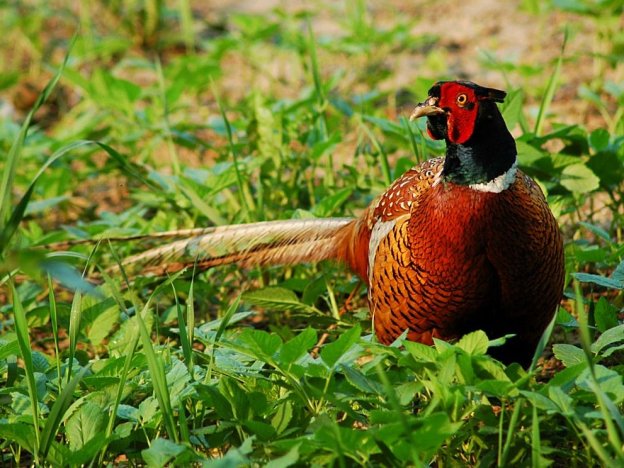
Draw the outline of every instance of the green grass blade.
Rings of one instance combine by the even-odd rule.
[[[538,360],[542,355],[549,341],[552,334],[556,320],[556,313],[548,326],[543,333],[537,346],[532,359],[531,364],[529,368],[529,374],[533,372],[537,365]]]
[[[559,80],[563,58],[569,35],[569,29],[566,27],[564,31],[564,37],[560,54],[557,60],[554,71],[551,75],[539,108],[538,115],[536,120],[534,132],[536,136],[540,135],[546,114],[552,102]]]
[[[310,61],[310,65],[315,93],[320,110],[323,111],[326,101],[322,85],[322,82],[319,69],[317,53],[316,52],[316,43],[310,18],[308,17],[306,22],[308,33],[306,48],[309,54]],[[320,113],[321,121],[324,125],[326,131],[326,124],[322,112]],[[323,136],[327,136],[326,132]]]
[[[541,448],[540,431],[540,427],[538,413],[536,406],[532,406],[532,425],[531,448],[531,453],[532,467],[537,468],[541,467]]]
[[[211,83],[213,93],[226,129],[228,143],[235,170],[237,185],[239,193],[240,203],[247,221],[251,221],[251,212],[256,211],[255,203],[245,184],[244,185],[237,152],[234,143],[231,125],[224,108],[220,100],[219,96],[213,83]]]
[[[190,436],[190,432],[186,415],[186,411],[182,401],[180,401],[178,405],[178,423],[180,430],[180,436],[182,441],[190,446],[191,444]]]
[[[401,116],[401,123],[408,135],[413,154],[417,163],[420,164],[424,159],[420,151],[419,145],[416,139],[416,135],[415,135],[411,124],[409,120],[405,116]]]
[[[379,141],[373,132],[368,128],[369,127],[362,122],[362,127],[379,154],[381,165],[381,170],[385,185],[390,185],[393,179],[389,161],[388,156],[383,146]]]
[[[61,364],[61,357],[59,349],[59,342],[58,323],[56,299],[55,298],[51,275],[47,275],[48,283],[48,288],[49,292],[48,294],[50,315],[50,319],[52,327],[55,351],[55,358],[57,370],[57,374],[59,389],[60,389],[62,385]]]
[[[624,434],[624,422],[621,414],[614,403],[604,392],[601,388],[594,375],[592,374],[589,381],[589,386],[596,396],[599,410],[602,414],[607,430],[607,436],[610,444],[619,462],[620,466],[624,466],[624,448],[620,434]],[[616,425],[613,424],[615,420]]]
[[[53,77],[47,84],[38,97],[33,107],[29,112],[21,127],[19,132],[8,153],[2,178],[0,182],[0,225],[4,231],[6,222],[8,218],[9,208],[12,204],[12,192],[15,173],[24,143],[25,142],[32,119],[36,111],[43,105],[50,95],[63,74],[66,65],[72,48],[77,36],[74,36],[68,47],[65,57],[61,65]],[[1,247],[6,244],[0,244]]]
[[[516,400],[507,431],[506,436],[505,443],[503,447],[502,454],[499,459],[499,466],[506,466],[510,451],[512,443],[516,435],[515,431],[518,420],[520,413],[521,406],[523,399],[520,398]]]
[[[193,375],[192,349],[188,334],[184,316],[181,305],[180,305],[174,284],[171,284],[175,301],[178,323],[180,341],[185,362],[190,374]]]
[[[133,178],[150,188],[156,191],[160,191],[162,190],[160,186],[150,179],[144,174],[145,170],[142,166],[131,161],[128,157],[121,154],[118,151],[106,144],[98,141],[91,141],[105,151],[118,165],[120,169],[124,174]]]
[[[132,360],[135,355],[140,334],[136,327],[130,341],[131,345],[125,351],[125,355],[124,366],[120,375],[114,402],[111,408],[107,425],[105,432],[105,438],[109,438],[112,434],[117,416],[117,410],[121,402],[131,366]],[[125,307],[125,301],[112,278],[106,272],[102,272],[102,276],[106,284],[108,285],[113,296],[120,309],[124,310],[129,314]],[[100,452],[99,461],[98,465],[103,466],[108,447],[107,443]]]
[[[211,352],[209,365],[206,373],[205,382],[210,382],[214,365],[215,359],[216,345],[220,340],[232,317],[238,308],[241,300],[242,295],[238,295],[236,298],[228,308],[222,319],[216,332]]]
[[[76,348],[78,341],[82,311],[82,295],[80,291],[76,291],[72,303],[70,313],[69,334],[69,355],[68,357],[69,365],[67,373],[67,381],[69,382],[72,376],[72,371]]]
[[[170,395],[168,390],[162,357],[156,354],[155,350],[145,323],[145,316],[150,313],[148,303],[140,314],[137,314],[140,334],[140,338],[144,352],[146,356],[154,390],[163,418],[166,430],[170,438],[176,442],[179,441],[178,433],[175,429],[174,416],[171,404]]]
[[[193,15],[191,5],[189,0],[180,0],[178,5],[182,34],[186,48],[187,54],[192,54],[195,50],[195,43],[193,26]]]
[[[306,43],[306,49],[309,55],[310,65],[317,104],[317,108],[315,114],[315,120],[319,133],[321,141],[326,141],[328,138],[328,127],[325,113],[328,103],[323,89],[316,48],[316,42],[309,16],[306,21],[307,25],[308,35]],[[326,179],[329,186],[335,186],[333,154],[330,150],[327,155]]]
[[[64,146],[55,152],[40,168],[31,182],[29,187],[16,206],[11,214],[9,219],[0,231],[0,255],[8,245],[23,218],[34,189],[41,175],[57,160],[72,150],[93,143],[88,141],[78,141]]]
[[[603,466],[608,467],[622,466],[616,464],[611,458],[604,448],[602,443],[597,439],[593,431],[587,427],[587,425],[579,421],[578,423],[581,430],[586,439],[585,443],[589,445],[601,461]]]
[[[578,280],[574,279],[573,281],[573,285],[575,297],[575,307],[577,315],[577,319],[579,324],[579,329],[582,347],[585,353],[590,371],[593,373],[594,369],[593,354],[591,350],[591,342],[592,344],[591,332],[589,328],[588,317],[581,288]]]
[[[103,143],[89,140],[80,140],[65,145],[54,152],[39,169],[33,178],[27,190],[14,209],[8,222],[4,225],[0,231],[0,255],[6,247],[15,233],[19,225],[22,220],[35,187],[41,177],[49,167],[59,159],[69,153],[79,148],[92,145],[96,145],[103,149],[120,167],[124,173],[131,176],[154,190],[160,190],[160,188],[141,173],[139,169],[111,147]]]
[[[161,62],[157,58],[155,62],[159,88],[163,116],[162,117],[164,126],[165,138],[170,159],[174,175],[179,176],[181,172],[178,154],[173,141],[170,123],[169,120],[169,107],[167,97],[165,79],[162,68]]]
[[[80,371],[64,388],[54,403],[46,420],[41,436],[41,440],[40,451],[43,458],[47,457],[51,444],[55,439],[64,416],[72,401],[74,391],[82,378],[86,372],[88,368],[84,367]]]
[[[39,404],[34,374],[34,368],[27,320],[23,306],[12,279],[9,279],[9,287],[11,292],[13,303],[15,326],[18,343],[24,364],[24,368],[33,417],[33,423],[35,435],[35,445],[36,449],[34,455],[36,464],[38,464],[38,455],[40,444],[39,413]]]
[[[190,285],[189,292],[187,300],[186,315],[186,321],[188,341],[191,346],[194,341],[195,315],[194,300],[195,270],[194,270]]]

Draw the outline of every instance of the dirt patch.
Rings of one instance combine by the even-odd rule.
[[[529,11],[520,1],[474,0],[459,2],[452,0],[409,2],[391,0],[383,2],[369,2],[366,19],[379,29],[387,29],[400,22],[414,23],[409,32],[414,36],[431,35],[439,37],[433,51],[441,62],[433,65],[420,50],[395,50],[383,61],[388,77],[377,85],[380,91],[390,91],[410,87],[417,79],[463,78],[494,87],[537,90],[528,95],[532,113],[537,111],[536,107],[546,86],[543,70],[554,70],[555,62],[560,55],[566,26],[570,32],[564,56],[571,61],[564,61],[558,90],[551,107],[559,122],[584,124],[591,130],[608,124],[594,108],[578,98],[578,88],[583,83],[591,83],[596,76],[595,55],[607,53],[609,45],[596,40],[600,35],[595,22],[583,16],[552,9],[542,5],[539,14]],[[292,14],[306,10],[314,12],[313,27],[316,38],[345,36],[351,12],[347,2],[318,1],[314,2],[269,0],[221,0],[195,5],[196,17],[228,24],[235,13],[270,15],[276,7]],[[285,58],[291,70],[278,65],[285,57],[262,58],[263,70],[248,70],[249,63],[246,58],[235,59],[231,57],[223,64],[227,74],[240,80],[227,80],[228,90],[235,95],[239,87],[245,93],[250,85],[266,89],[266,76],[273,76],[275,81],[292,82],[293,76],[300,82],[301,74],[292,72],[292,57]],[[344,63],[335,63],[336,58],[325,56],[320,50],[320,70],[326,77]],[[618,82],[624,78],[624,66],[619,65],[603,70],[601,80]],[[345,80],[348,84],[350,76],[357,76],[358,58],[351,56]],[[493,67],[493,61],[509,64],[504,67]],[[512,64],[527,64],[514,70]],[[294,88],[285,85],[283,93]],[[351,87],[364,85],[356,81]]]

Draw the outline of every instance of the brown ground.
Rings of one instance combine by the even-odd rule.
[[[428,60],[421,52],[394,50],[384,58],[383,65],[390,70],[389,77],[377,86],[383,91],[396,90],[409,86],[418,78],[435,79],[439,76],[467,78],[479,83],[506,88],[512,87],[545,89],[546,85],[544,72],[526,77],[512,71],[505,76],[487,66],[486,54],[499,61],[525,64],[548,70],[554,69],[554,63],[561,53],[565,27],[569,26],[571,32],[564,57],[575,58],[574,62],[564,63],[561,84],[553,103],[553,111],[558,114],[558,121],[566,123],[582,123],[592,128],[604,126],[605,122],[595,111],[577,97],[577,89],[580,83],[590,83],[599,71],[604,79],[618,82],[624,79],[624,66],[621,62],[615,69],[601,70],[591,55],[610,52],[610,44],[601,40],[595,22],[584,16],[556,11],[533,14],[521,5],[531,2],[488,0],[439,0],[411,1],[388,0],[368,3],[368,17],[377,27],[384,29],[402,21],[414,23],[410,30],[414,36],[429,34],[440,37],[435,47],[439,60]],[[313,23],[315,37],[331,36],[339,37],[345,34],[343,23],[349,11],[344,2],[321,1],[245,0],[214,0],[196,6],[196,15],[227,24],[230,15],[241,12],[266,14],[277,7],[293,13],[307,9],[318,13]],[[293,70],[275,60],[266,62],[266,69],[285,75]],[[247,80],[228,80],[227,88],[245,92],[249,84]],[[240,63],[235,59],[231,61],[232,77],[246,77],[245,71],[240,72]],[[321,51],[321,69],[331,73],[333,64],[322,60],[323,56]],[[351,56],[349,65],[357,67],[358,61]],[[624,27],[624,16],[615,29]],[[532,96],[538,103],[540,94]],[[346,83],[352,73],[347,72]]]
[[[387,77],[375,86],[382,91],[399,91],[420,79],[433,81],[441,76],[467,78],[479,83],[503,88],[518,87],[528,90],[534,106],[530,110],[534,114],[549,73],[525,74],[510,70],[506,75],[488,65],[487,55],[499,61],[530,65],[540,70],[552,70],[561,50],[564,27],[569,26],[571,34],[564,57],[575,60],[564,63],[561,82],[552,107],[558,120],[567,123],[583,123],[591,129],[606,125],[604,119],[584,101],[577,98],[577,88],[582,83],[597,85],[596,76],[618,83],[624,79],[624,63],[607,69],[592,58],[594,54],[608,53],[612,46],[602,24],[609,24],[615,32],[624,28],[624,17],[610,23],[601,22],[601,31],[588,16],[552,11],[542,5],[540,14],[533,14],[524,5],[532,2],[487,0],[432,0],[412,1],[367,1],[367,21],[379,29],[387,29],[398,23],[408,23],[413,37],[428,34],[439,37],[433,52],[420,50],[380,50],[361,57],[351,55],[346,61],[319,48],[319,61],[322,75],[328,77],[338,66],[346,70],[340,86],[355,92],[368,90],[366,82],[375,69],[389,72]],[[276,7],[291,14],[306,11],[314,12],[313,28],[316,38],[345,36],[347,29],[346,24],[358,1],[305,0],[191,0],[198,37],[218,36],[220,30],[234,28],[232,16],[241,13],[275,16]],[[268,51],[257,48],[243,53],[227,53],[222,65],[226,75],[219,85],[227,96],[235,99],[247,94],[250,88],[269,90],[281,97],[297,94],[303,85],[309,84],[309,79],[294,53]],[[21,37],[12,34],[0,40],[4,50],[0,55],[0,68],[23,69],[21,85],[0,91],[0,112],[25,111],[32,105],[40,87],[50,77],[44,67],[37,63],[43,57]],[[78,18],[81,10],[77,3],[53,2],[64,15],[49,16],[38,39],[44,43],[43,54],[59,62],[64,50],[53,48],[59,38],[70,38],[73,28],[70,11]],[[121,21],[94,1],[88,8],[92,23],[101,35],[118,29]],[[169,8],[176,8],[177,2],[169,1]],[[67,97],[61,101],[71,104],[75,101]],[[24,5],[37,5],[37,0],[32,0]],[[53,111],[59,111],[57,103],[52,103]]]

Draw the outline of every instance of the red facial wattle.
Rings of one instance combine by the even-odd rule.
[[[455,82],[448,82],[441,85],[440,98],[437,105],[446,111],[447,117],[447,133],[448,138],[452,143],[459,144],[464,144],[469,140],[473,133],[478,113],[478,100],[473,89]]]

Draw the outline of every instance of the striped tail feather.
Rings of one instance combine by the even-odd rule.
[[[352,234],[356,221],[351,218],[329,218],[327,219],[303,219],[222,226],[187,231],[186,237],[132,256],[124,260],[122,266],[130,270],[159,275],[170,273],[195,265],[199,270],[215,266],[235,263],[243,267],[270,265],[288,265],[332,259],[346,262],[344,245]]]

